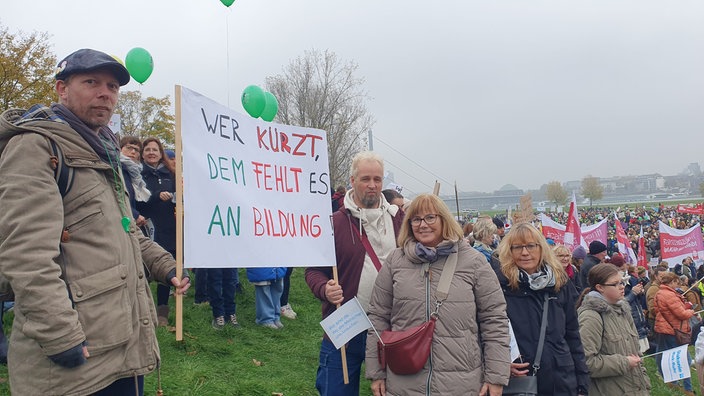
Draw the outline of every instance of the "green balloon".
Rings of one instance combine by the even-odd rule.
[[[264,109],[265,105],[265,98],[264,91],[259,87],[255,85],[250,85],[244,89],[241,100],[244,108],[251,117],[255,118],[259,117]]]
[[[265,100],[265,105],[263,110],[260,116],[264,121],[271,122],[277,114],[278,110],[278,102],[274,95],[267,91],[264,92]]]
[[[220,0],[222,4],[223,4],[227,7],[229,7],[233,4],[235,0]]]
[[[125,58],[125,66],[132,78],[141,84],[145,82],[149,78],[153,71],[154,66],[152,57],[148,51],[137,46],[129,51]]]

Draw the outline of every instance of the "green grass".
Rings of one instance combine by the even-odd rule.
[[[240,276],[245,288],[244,293],[236,296],[238,319],[242,327],[236,329],[227,326],[222,332],[213,330],[210,324],[212,316],[209,306],[193,306],[193,288],[184,299],[184,341],[176,343],[174,333],[165,328],[159,328],[158,333],[163,363],[161,373],[164,396],[197,395],[270,396],[274,393],[281,393],[286,396],[317,395],[315,384],[319,347],[322,336],[320,304],[311,294],[304,281],[302,267],[293,270],[290,301],[298,315],[298,320],[281,319],[286,327],[278,331],[259,327],[254,324],[254,287],[246,282],[244,271],[240,269]],[[646,364],[653,386],[652,395],[675,395],[680,394],[665,386],[657,376],[653,358],[646,358]],[[157,373],[147,376],[144,395],[155,395],[157,387]],[[9,395],[6,366],[0,366],[0,395]],[[369,382],[363,379],[360,386],[362,396],[370,396]],[[11,312],[6,315],[5,331],[8,335],[12,316]],[[696,374],[693,370],[693,388],[698,389]],[[253,360],[259,361],[262,365],[256,365]]]

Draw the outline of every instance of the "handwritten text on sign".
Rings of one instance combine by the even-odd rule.
[[[330,219],[331,209],[326,135],[324,131],[264,122],[236,112],[190,90],[181,88],[181,126],[183,146],[184,206],[184,241],[185,265],[189,267],[328,266],[335,263]]]

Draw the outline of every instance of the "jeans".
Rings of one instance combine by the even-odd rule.
[[[674,348],[679,346],[677,343],[674,335],[663,334],[659,334],[658,347],[658,352],[659,352]],[[683,387],[686,391],[692,391],[692,387],[691,378],[686,378],[682,380],[681,379]],[[661,369],[662,354],[658,354],[659,359],[656,359],[657,364],[660,371]],[[691,358],[687,352],[688,363],[691,363]],[[676,381],[673,383],[677,383],[680,381]]]
[[[117,380],[105,388],[93,394],[93,396],[128,396],[135,395],[135,377],[125,377]],[[138,392],[136,396],[142,396],[144,389],[144,376],[138,376],[136,379],[137,382]]]
[[[194,303],[202,303],[208,300],[207,283],[208,277],[207,278],[208,270],[205,268],[195,268],[195,292]]]
[[[280,308],[280,300],[283,289],[283,278],[274,280],[268,285],[255,285],[255,299],[256,321],[257,324],[262,324],[279,322],[281,313]]]
[[[346,346],[346,354],[349,379],[349,384],[345,385],[343,378],[341,355],[340,350],[337,350],[330,340],[324,338],[321,345],[319,364],[316,381],[316,387],[321,396],[359,396],[359,388],[361,365],[365,357],[367,332],[364,331],[353,338]]]
[[[283,291],[281,295],[280,302],[280,306],[284,306],[288,304],[290,285],[290,279],[293,269],[293,267],[288,267],[287,270],[283,280]]]
[[[234,299],[237,275],[237,268],[209,268],[207,274],[208,281],[207,283],[208,295],[212,311],[214,317],[228,316],[236,313],[236,307]]]

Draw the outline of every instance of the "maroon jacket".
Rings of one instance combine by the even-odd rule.
[[[361,241],[358,229],[359,223],[357,218],[353,218],[350,212],[343,208],[333,214],[333,223],[335,246],[339,283],[342,287],[344,299],[343,304],[357,295],[361,275],[366,251]],[[315,297],[322,301],[322,317],[325,318],[335,310],[335,306],[328,302],[325,296],[325,286],[328,281],[333,278],[332,267],[310,267],[305,269],[305,280]],[[403,210],[399,210],[392,218],[395,235],[398,235],[404,216]],[[352,224],[353,219],[356,223]]]

